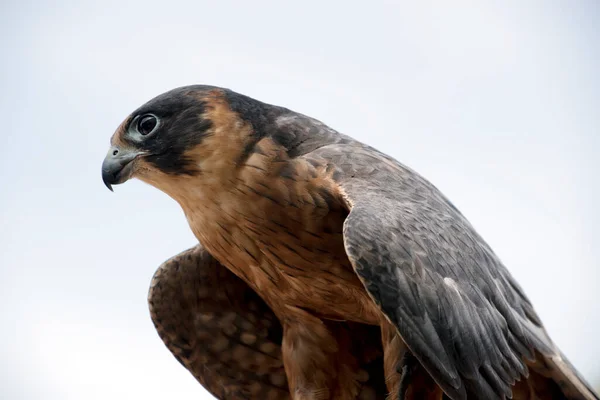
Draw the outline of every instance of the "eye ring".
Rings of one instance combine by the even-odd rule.
[[[137,131],[143,136],[146,136],[150,134],[155,131],[158,126],[158,122],[159,122],[157,117],[151,114],[146,114],[139,117],[136,126]]]

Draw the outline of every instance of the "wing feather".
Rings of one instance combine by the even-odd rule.
[[[282,327],[273,312],[247,284],[214,259],[211,255],[199,245],[181,253],[162,264],[154,275],[149,293],[150,314],[160,337],[179,362],[215,397],[225,400],[258,399],[281,400],[290,398],[281,352]],[[379,351],[378,341],[380,336],[379,328],[341,321],[337,322],[328,322],[347,333],[353,354],[360,354],[360,366],[370,376],[361,386],[359,399],[382,400],[387,396],[383,373],[383,356]]]
[[[290,398],[281,356],[281,346],[282,328],[272,311],[248,285],[220,264],[199,245],[172,258],[161,265],[154,275],[149,293],[149,302],[151,317],[161,338],[180,363],[185,366],[206,389],[218,398],[236,400],[254,398],[277,400]]]
[[[569,378],[562,381],[562,392],[569,398],[599,399],[569,364],[557,364],[554,359],[563,359],[547,334],[527,297],[499,259],[466,219],[434,186],[414,172],[383,153],[357,142],[349,142],[345,140],[324,146],[304,155],[313,164],[332,164],[336,167],[332,177],[350,211],[344,225],[344,237],[347,254],[368,292],[390,321],[395,325],[406,344],[434,379],[452,399],[480,398],[493,399],[511,398],[514,383],[529,376],[528,366],[539,368],[541,356],[551,368],[546,372],[555,381],[565,377],[563,370],[567,368]]]

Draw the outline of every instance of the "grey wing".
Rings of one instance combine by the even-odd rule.
[[[152,320],[162,340],[181,364],[188,369],[205,388],[219,399],[248,399],[255,398],[277,400],[290,398],[281,356],[282,328],[272,311],[249,286],[220,264],[199,245],[176,256],[162,264],[154,275],[149,293],[149,303]]]
[[[328,163],[336,168],[332,175],[350,212],[344,224],[345,247],[350,260],[370,295],[394,325],[409,348],[451,399],[479,398],[492,399],[511,398],[514,382],[529,375],[528,366],[551,379],[543,379],[545,385],[550,385],[549,393],[563,393],[569,398],[593,399],[597,398],[577,373],[560,354],[548,336],[528,299],[498,258],[457,209],[432,185],[415,173],[391,158],[367,146],[354,142],[327,145],[303,156],[318,164]]]

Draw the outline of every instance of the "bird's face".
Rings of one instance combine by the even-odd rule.
[[[172,191],[182,189],[182,180],[210,175],[212,181],[221,179],[232,166],[252,134],[249,124],[242,121],[237,113],[232,111],[222,89],[204,86],[191,86],[170,91],[151,100],[132,113],[118,128],[111,139],[111,146],[102,165],[102,177],[106,186],[112,191],[112,185],[123,183],[131,178],[136,177],[156,187],[177,199],[177,194]]]
[[[123,183],[134,176],[144,179],[160,179],[161,175],[192,175],[196,173],[196,167],[188,152],[199,144],[207,134],[212,124],[205,114],[206,101],[211,91],[203,88],[190,87],[175,90],[161,95],[151,100],[129,115],[117,129],[111,139],[111,146],[102,165],[102,178],[107,187],[112,190],[112,185]]]

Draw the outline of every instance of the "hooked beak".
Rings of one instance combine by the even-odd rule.
[[[124,149],[117,146],[113,146],[109,150],[102,164],[102,178],[104,183],[109,190],[113,191],[112,185],[124,183],[126,181],[131,177],[134,171],[134,161],[138,156],[143,154],[143,152],[130,149]]]

